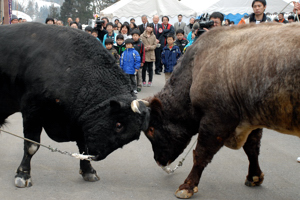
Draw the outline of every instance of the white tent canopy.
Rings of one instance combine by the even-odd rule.
[[[186,19],[188,19],[193,16],[194,17],[198,16],[195,10],[181,2],[177,0],[122,0],[105,9],[100,12],[100,16],[105,16],[111,19],[117,18],[127,20],[131,18],[135,18],[138,19],[137,24],[142,23],[140,19],[142,15],[147,15],[148,19],[153,17],[154,15],[158,15],[161,17],[165,15],[169,17],[172,22],[171,18],[177,19],[178,14],[182,14]]]
[[[16,15],[18,18],[26,19],[29,23],[30,22],[32,21],[32,18],[28,15],[23,12],[16,10],[12,10],[12,14]]]
[[[196,0],[198,1],[192,0],[181,0],[181,2],[189,7],[194,8],[192,9],[196,11],[198,15],[201,15],[205,9],[206,9],[215,3],[219,1],[220,0]]]
[[[240,14],[249,13],[247,14],[253,13],[253,10],[251,6],[253,1],[254,0],[219,0],[219,1],[215,3],[206,9],[205,8],[204,12],[211,13],[217,11],[222,13],[226,15],[231,14]],[[282,11],[283,9],[283,12],[292,12],[293,8],[292,4],[288,6],[287,5],[288,3],[286,1],[282,0],[275,0],[269,1],[271,0],[267,1],[267,5],[265,13],[278,13]],[[287,7],[285,10],[284,7],[287,6]]]

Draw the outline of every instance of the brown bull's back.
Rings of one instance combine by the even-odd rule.
[[[249,133],[255,128],[262,127],[273,129],[277,131],[300,136],[300,116],[300,61],[299,57],[300,53],[300,38],[299,34],[300,28],[299,24],[284,25],[271,23],[260,25],[250,25],[216,29],[202,36],[195,45],[197,53],[194,60],[193,79],[191,90],[191,100],[194,105],[202,110],[214,110],[219,113],[223,113],[224,118],[233,118],[240,122],[238,127]]]

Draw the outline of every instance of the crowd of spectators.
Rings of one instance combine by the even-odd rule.
[[[111,23],[107,17],[100,18],[105,22],[99,27],[96,23],[94,27],[86,26],[85,31],[96,37],[100,44],[110,52],[116,60],[120,67],[126,66],[126,71],[123,67],[124,73],[130,72],[131,81],[136,74],[136,81],[134,84],[138,87],[133,87],[134,92],[136,93],[142,90],[142,87],[148,87],[152,86],[153,74],[160,75],[164,70],[166,82],[168,80],[178,59],[193,42],[197,39],[201,32],[209,31],[209,29],[219,26],[234,26],[234,22],[224,18],[223,14],[219,12],[215,12],[210,15],[208,20],[213,21],[213,25],[209,28],[205,28],[201,29],[199,22],[193,17],[191,17],[188,24],[182,21],[182,15],[178,14],[178,21],[172,25],[169,21],[168,15],[160,18],[157,14],[153,16],[152,22],[149,22],[148,18],[145,14],[141,18],[142,24],[136,25],[134,17],[128,21],[121,23],[119,19],[116,19]],[[265,11],[267,5],[266,0],[253,0],[252,5],[253,13],[241,19],[238,24],[257,23],[268,22],[272,21],[266,16]],[[292,15],[285,19],[284,13],[280,13],[273,21],[279,23],[291,23],[299,20],[299,17]],[[74,22],[72,18],[68,18],[66,26],[82,30],[82,26],[78,17],[77,17]],[[124,64],[127,58],[121,55],[125,52],[129,56],[129,50],[135,61],[139,58],[138,67],[136,61],[131,65]],[[63,21],[51,18],[47,18],[45,24],[54,24],[60,26],[64,26]],[[12,14],[11,23],[21,23],[26,21]],[[294,3],[294,13],[296,14],[300,7],[300,3]],[[146,71],[148,74],[148,85],[146,78]],[[130,49],[136,49],[132,52]],[[159,23],[160,19],[162,23]]]

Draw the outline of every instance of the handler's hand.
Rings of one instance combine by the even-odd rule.
[[[293,1],[294,7],[293,12],[296,13],[297,9],[299,12],[300,8],[300,3]],[[298,12],[298,14],[299,14],[299,13]]]

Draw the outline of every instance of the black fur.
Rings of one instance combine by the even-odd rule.
[[[85,152],[97,156],[97,160],[103,159],[111,152],[134,140],[139,138],[141,127],[148,111],[145,106],[141,108],[142,114],[134,113],[129,106],[136,97],[132,92],[128,76],[116,64],[112,57],[93,36],[80,30],[52,25],[46,25],[38,23],[26,23],[22,24],[0,26],[0,50],[1,54],[0,61],[0,125],[4,124],[4,120],[10,115],[16,112],[22,112],[24,123],[24,136],[39,142],[41,129],[44,128],[49,137],[58,142],[76,141],[81,153]],[[23,161],[18,170],[18,175],[24,177],[20,172],[26,170],[30,173],[30,159],[24,159],[32,156],[27,153],[31,144],[25,142],[24,155]],[[82,164],[80,165],[87,167],[81,171],[93,171],[90,165]],[[116,104],[123,105],[118,107]]]

